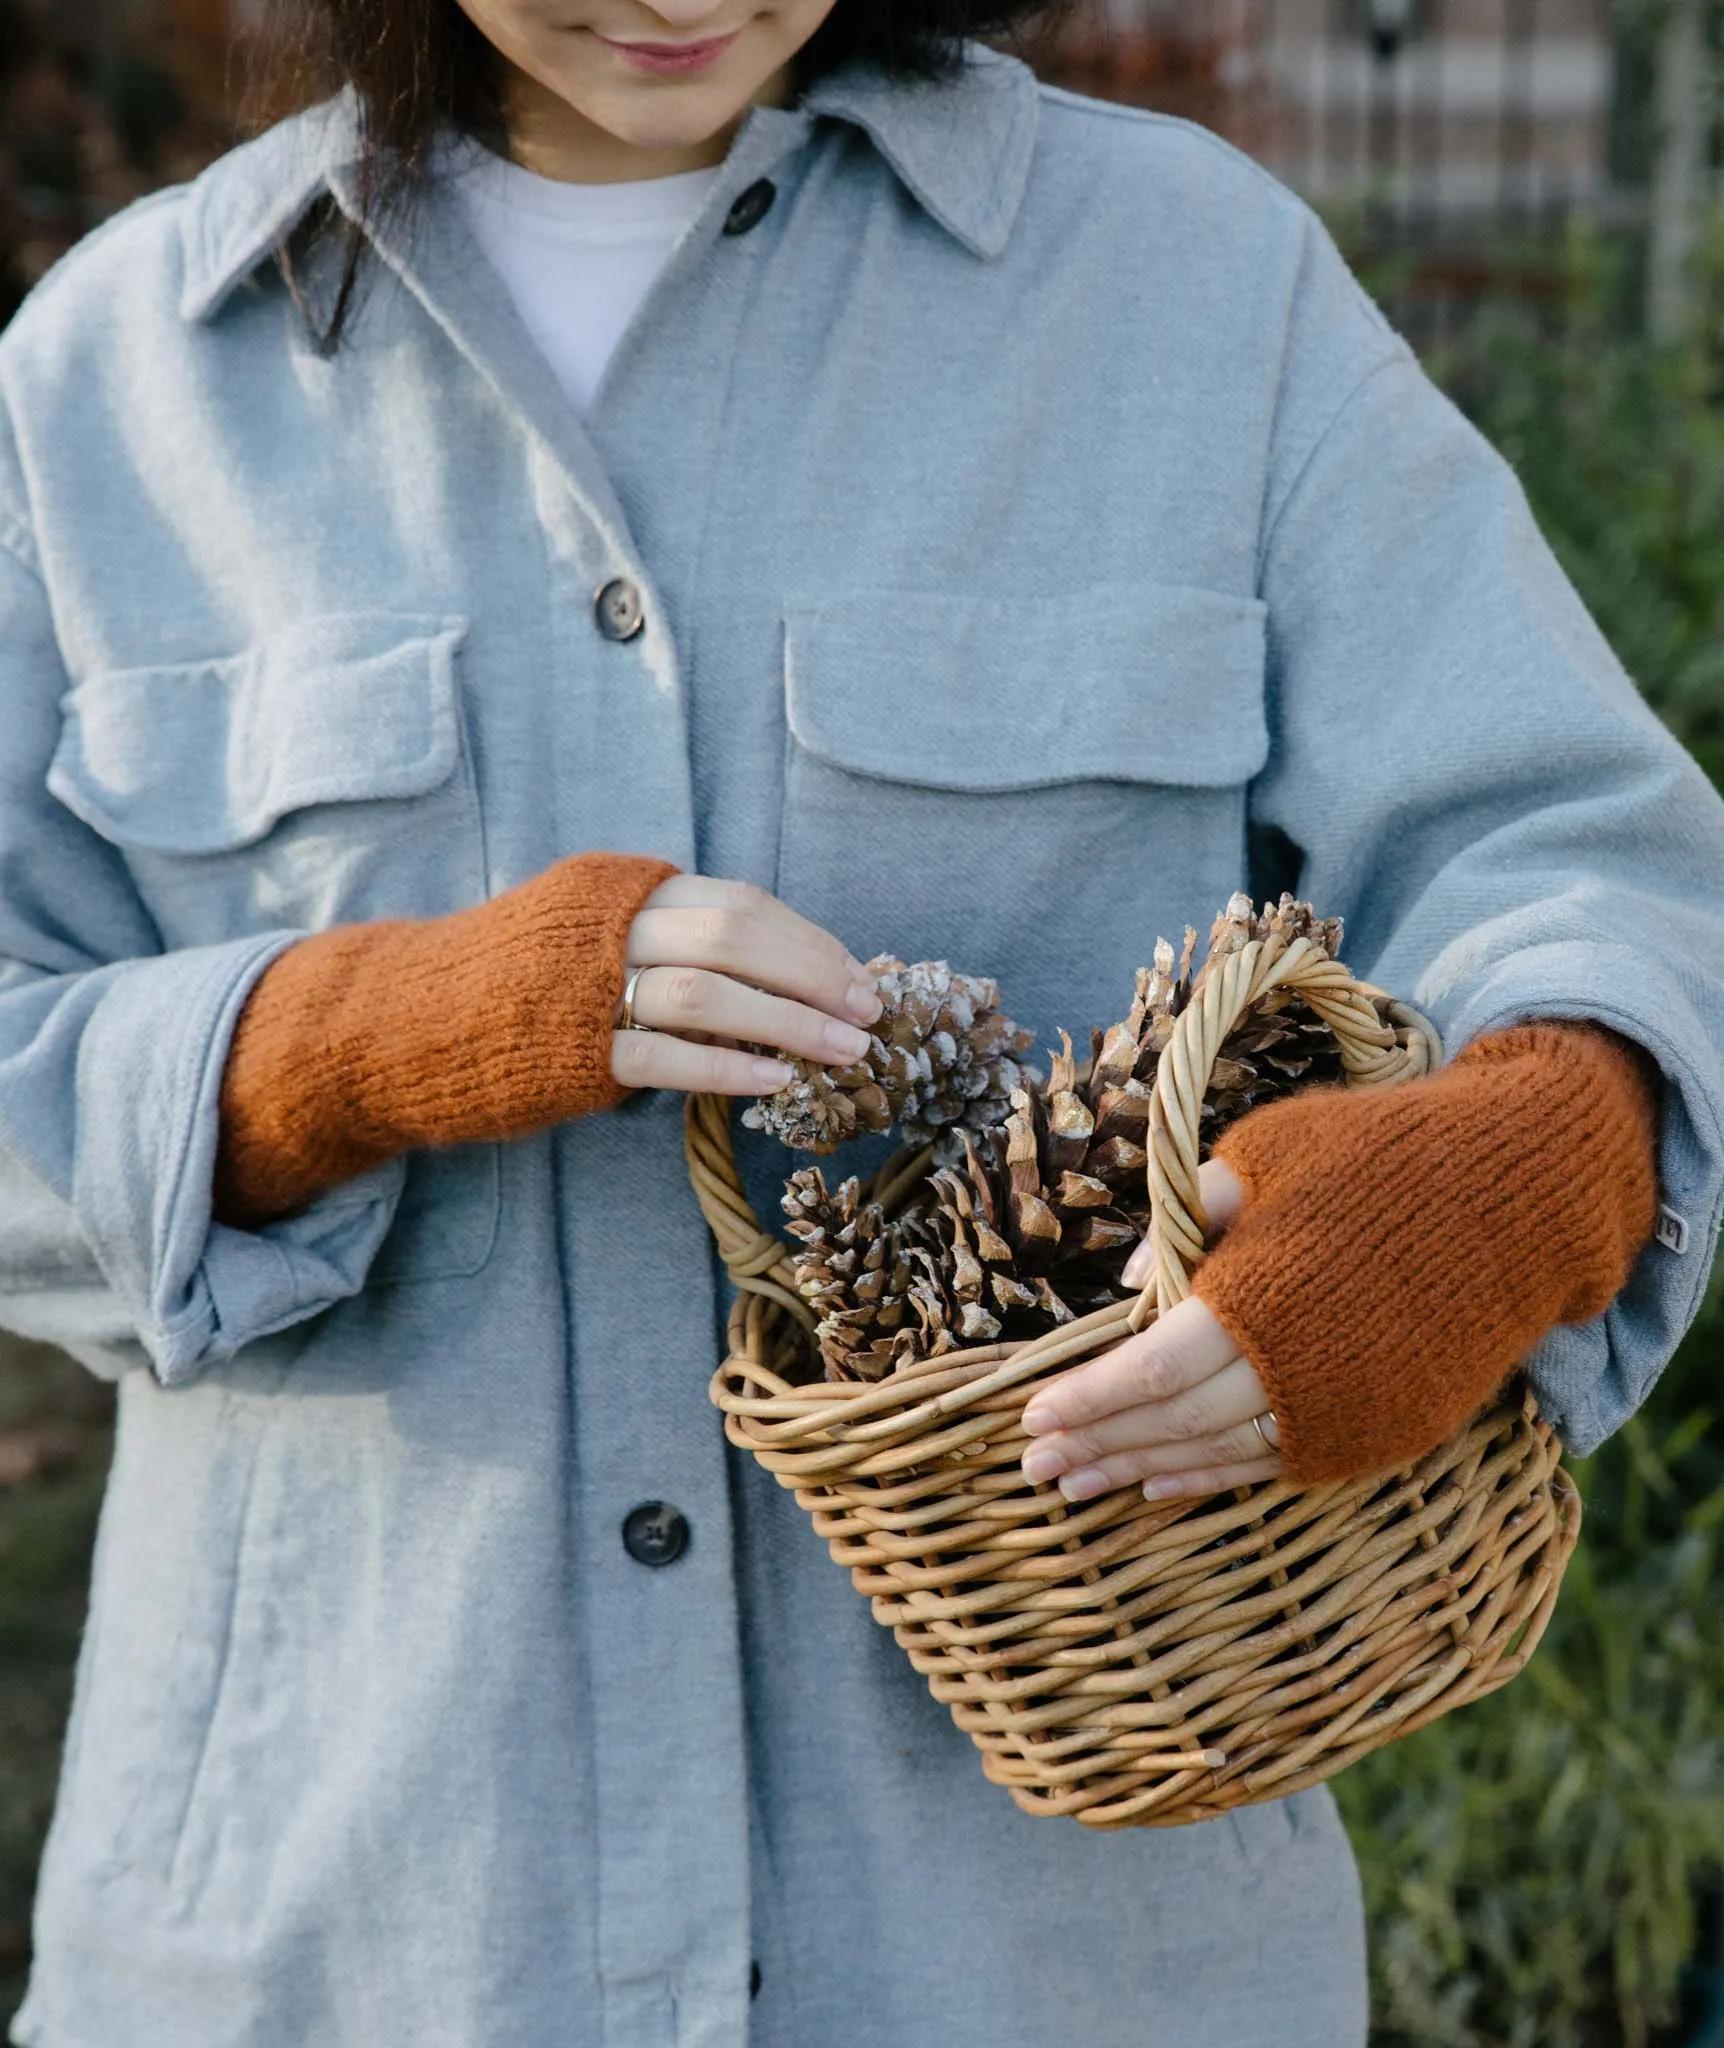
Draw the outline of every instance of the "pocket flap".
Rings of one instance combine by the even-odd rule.
[[[467,631],[466,620],[367,613],[325,616],[271,634],[235,656],[195,663],[105,672],[81,681],[62,702],[63,727],[47,780],[58,801],[105,836],[129,848],[195,855],[239,848],[261,839],[285,814],[312,804],[421,795],[445,783],[458,760],[460,731],[453,657]]]
[[[1194,587],[1112,584],[1076,596],[1042,599],[875,590],[786,606],[786,712],[794,738],[810,753],[854,772],[904,783],[987,793],[1093,779],[1224,787],[1248,780],[1268,759],[1268,737],[1263,704],[1265,604]]]

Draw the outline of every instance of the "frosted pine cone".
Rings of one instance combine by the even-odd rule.
[[[742,1114],[745,1126],[774,1135],[793,1148],[827,1154],[852,1137],[897,1126],[911,1143],[927,1143],[956,1126],[982,1130],[1005,1118],[1013,1092],[1034,1075],[1021,1061],[1033,1039],[1001,1011],[996,981],[956,973],[944,962],[906,963],[887,955],[868,963],[886,1008],[870,1030],[871,1048],[861,1061],[843,1070],[795,1060],[796,1076],[784,1089],[749,1106]]]

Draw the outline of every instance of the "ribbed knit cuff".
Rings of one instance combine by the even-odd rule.
[[[1301,1484],[1389,1469],[1422,1455],[1461,1427],[1552,1327],[1596,1317],[1621,1287],[1653,1224],[1655,1091],[1634,1050],[1604,1031],[1586,1026],[1537,1022],[1478,1039],[1435,1076],[1390,1089],[1315,1089],[1249,1113],[1215,1147],[1246,1188],[1243,1211],[1194,1279],[1196,1291],[1259,1372],[1281,1426],[1284,1465]]]

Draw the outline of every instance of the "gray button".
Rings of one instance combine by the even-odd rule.
[[[627,578],[617,578],[606,583],[597,593],[595,604],[597,623],[602,634],[611,641],[622,642],[630,640],[640,633],[645,623],[644,609],[639,588]]]
[[[746,188],[733,203],[727,214],[723,230],[725,235],[735,237],[746,235],[763,220],[775,202],[776,188],[770,180],[760,179]]]
[[[684,1554],[690,1538],[690,1526],[682,1513],[669,1503],[651,1500],[634,1508],[624,1520],[622,1531],[624,1546],[630,1556],[644,1565],[657,1567],[672,1564]]]

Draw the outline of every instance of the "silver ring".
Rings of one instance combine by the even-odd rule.
[[[628,975],[624,988],[616,1028],[622,1030],[643,1030],[649,1028],[638,1023],[635,1018],[635,1003],[638,986],[646,967],[637,967]]]
[[[1279,1450],[1279,1425],[1272,1409],[1251,1418],[1252,1425],[1256,1430],[1265,1451],[1271,1458],[1277,1457]],[[1274,1428],[1276,1433],[1273,1439],[1264,1428],[1265,1419]]]

